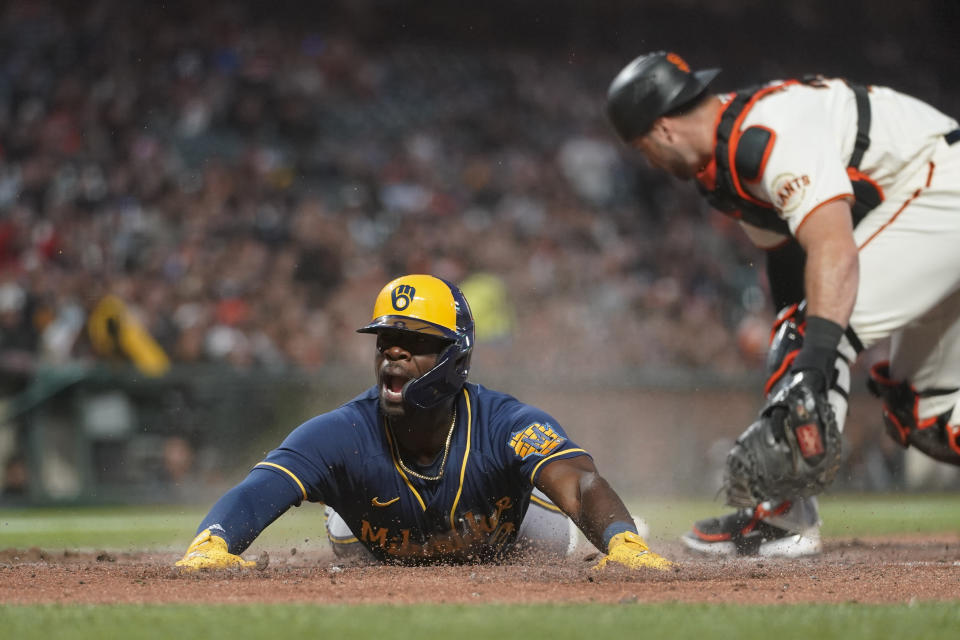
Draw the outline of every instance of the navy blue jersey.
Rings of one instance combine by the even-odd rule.
[[[340,514],[360,542],[379,560],[389,562],[458,561],[488,560],[502,555],[512,545],[527,509],[535,480],[547,461],[588,454],[572,442],[551,416],[510,396],[468,383],[456,401],[457,417],[444,474],[439,480],[424,480],[406,473],[398,462],[394,437],[380,412],[376,386],[337,409],[311,419],[292,432],[283,443],[255,467],[283,475],[305,501],[327,503]]]

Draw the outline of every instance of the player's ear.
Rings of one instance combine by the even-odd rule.
[[[666,116],[657,119],[654,123],[651,133],[659,140],[671,143],[675,142],[675,136],[676,132],[674,119]]]

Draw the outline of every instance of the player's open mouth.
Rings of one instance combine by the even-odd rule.
[[[385,400],[389,402],[402,402],[402,391],[404,384],[410,379],[405,376],[389,374],[382,375],[382,394]]]

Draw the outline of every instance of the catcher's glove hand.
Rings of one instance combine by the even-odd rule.
[[[827,398],[822,377],[818,372],[804,370],[795,373],[787,385],[777,392],[760,414],[760,418],[741,435],[728,455],[724,483],[728,505],[740,508],[752,508],[761,502],[816,495],[829,486],[839,469],[841,454],[841,437],[833,410]]]
[[[175,566],[183,568],[188,571],[193,571],[201,569],[218,569],[235,567],[248,568],[256,566],[256,562],[244,560],[241,556],[229,553],[227,543],[223,538],[211,534],[208,528],[197,535],[188,548],[184,557],[175,563]]]
[[[669,570],[673,566],[672,562],[651,551],[643,539],[635,533],[627,531],[613,536],[608,544],[608,554],[594,566],[594,570],[602,570],[609,564],[625,566],[632,569],[650,568],[663,571]]]

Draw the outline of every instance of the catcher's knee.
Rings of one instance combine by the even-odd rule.
[[[766,363],[767,378],[764,388],[764,397],[771,398],[783,387],[788,384],[792,365],[804,342],[805,320],[805,303],[780,310],[772,329]],[[856,358],[858,353],[862,348],[852,331],[848,329],[838,346],[831,379],[827,381],[828,391],[828,398],[833,408],[839,429],[842,433],[847,413],[850,384],[850,365]]]
[[[767,378],[764,388],[764,395],[769,396],[785,377],[789,369],[800,350],[803,343],[803,321],[804,309],[802,305],[795,304],[780,310],[771,330],[769,346],[766,361],[766,368]]]
[[[936,460],[960,466],[960,416],[954,414],[960,413],[955,408],[929,418],[921,419],[918,412],[919,399],[924,396],[955,392],[957,390],[938,390],[919,392],[908,382],[892,380],[889,373],[889,363],[881,362],[871,368],[868,386],[873,393],[883,400],[883,419],[887,434],[904,448],[912,446]]]

